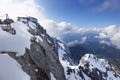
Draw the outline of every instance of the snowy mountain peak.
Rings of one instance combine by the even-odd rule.
[[[100,58],[100,59],[96,56],[92,54],[86,54],[80,59],[80,63],[77,65],[71,65],[70,62],[63,59],[61,59],[60,55],[59,58],[60,56],[60,61],[64,68],[65,75],[67,80],[112,80],[110,79],[115,80],[119,80],[120,78],[120,74],[114,70],[110,64],[109,64],[107,60],[103,59]],[[62,54],[63,52],[64,51],[59,51],[59,54]]]
[[[79,67],[82,68],[83,72],[89,76],[92,80],[120,80],[120,74],[114,70],[110,64],[109,64],[107,60],[99,58],[98,59],[95,55],[91,54],[86,54],[81,58],[80,62]]]
[[[91,54],[86,54],[81,58],[80,62],[80,66],[86,67],[84,66],[88,65],[91,70],[94,68],[96,68],[103,72],[106,72],[108,68],[109,69],[110,69],[110,65],[109,65],[107,60],[103,59],[98,59],[95,55]]]
[[[92,58],[96,59],[97,57],[95,55],[91,54],[86,54],[82,57],[86,60],[90,59],[88,58]]]

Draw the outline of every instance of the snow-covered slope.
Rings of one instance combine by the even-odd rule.
[[[59,57],[60,61],[64,68],[65,75],[67,80],[120,80],[120,75],[117,71],[116,72],[113,68],[108,62],[108,61],[104,59],[100,59],[95,56],[96,55],[90,54],[85,54],[81,59],[78,65],[74,65],[72,64],[71,66],[71,62],[68,62],[70,61],[66,59],[70,59],[70,56],[68,55],[67,57],[69,58],[64,58],[64,56],[65,54],[70,54],[65,52],[69,52],[64,50],[65,46],[64,47],[62,42],[61,41],[62,47],[60,44],[59,46],[61,46],[61,47],[58,48]],[[57,43],[59,44],[59,42]],[[66,50],[68,50],[67,48]]]
[[[81,69],[89,76],[93,79],[98,80],[120,80],[120,74],[117,73],[108,62],[107,60],[103,59],[98,59],[95,55],[91,54],[85,54],[80,61],[80,62],[79,66],[83,68]]]
[[[16,21],[13,23],[11,23],[11,27],[15,29],[16,33],[15,35],[11,34],[6,31],[2,30],[2,26],[4,26],[4,24],[0,24],[0,45],[3,45],[1,46],[0,47],[0,51],[7,51],[19,53],[16,55],[19,56],[24,55],[25,49],[26,48],[30,48],[30,40],[32,37],[36,37],[38,39],[36,40],[42,41],[41,37],[39,36],[35,36],[29,33],[28,30],[32,29],[33,30],[38,30],[36,28],[38,27],[34,24],[36,23],[30,22],[28,24],[26,23],[27,24],[22,23],[22,19],[21,21]],[[26,25],[30,24],[29,25],[29,26]]]
[[[8,55],[6,54],[0,54],[0,80],[30,80],[30,76],[27,74],[25,74],[27,73],[22,70],[22,66],[18,63],[16,62],[18,61],[16,61]]]

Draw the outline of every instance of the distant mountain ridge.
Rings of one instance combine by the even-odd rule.
[[[81,33],[79,37],[81,39],[85,37],[85,38],[84,42],[81,43],[82,40],[78,41],[80,40],[76,41],[73,41],[73,43],[68,43],[68,46],[72,56],[73,56],[72,59],[74,59],[77,65],[79,63],[79,59],[85,54],[88,53],[92,53],[98,56],[99,57],[103,57],[109,60],[110,63],[118,66],[119,68],[120,66],[120,57],[119,59],[120,55],[120,49],[118,48],[116,48],[116,46],[110,43],[110,39],[108,38],[100,38],[96,37],[99,36],[99,33],[97,33],[93,31],[94,32],[89,32],[89,35],[86,31],[83,36]]]
[[[66,52],[66,51],[64,50],[65,46],[63,46],[63,49],[61,45],[61,48],[58,49],[59,59],[64,68],[64,72],[67,79],[68,80],[112,80],[110,79],[114,80],[118,80],[120,79],[120,75],[119,72],[115,71],[111,65],[110,65],[106,59],[98,58],[94,55],[92,54],[86,54],[81,58],[79,64],[77,65],[72,64],[74,63],[70,57],[69,55],[71,54],[69,53],[66,54]],[[63,45],[65,45],[62,42],[61,42]],[[65,58],[66,56],[67,55],[67,57],[69,58]],[[67,48],[66,50],[68,50]]]

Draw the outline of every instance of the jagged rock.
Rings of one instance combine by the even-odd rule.
[[[14,20],[10,19],[5,19],[3,22],[3,24],[10,24],[14,22]]]

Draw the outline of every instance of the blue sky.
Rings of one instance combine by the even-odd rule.
[[[76,25],[84,27],[104,27],[110,25],[115,24],[119,26],[120,26],[120,4],[119,6],[120,0],[38,0],[38,4],[40,4],[43,8],[44,6],[44,12],[47,17],[48,18],[52,19],[58,22],[63,21],[69,22]]]

